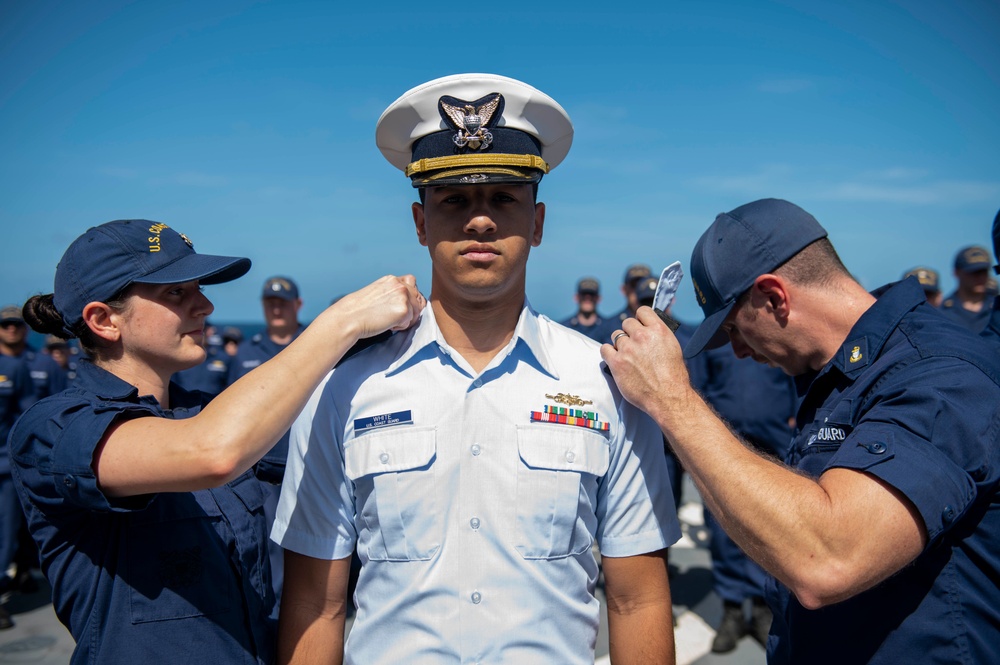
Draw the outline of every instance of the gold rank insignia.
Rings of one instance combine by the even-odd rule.
[[[181,233],[179,234],[182,239],[189,247],[193,249],[193,243],[185,234]]]
[[[859,346],[854,346],[849,360],[851,363],[855,363],[861,360],[863,356],[862,355]]]

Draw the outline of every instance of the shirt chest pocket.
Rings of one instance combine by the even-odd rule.
[[[389,561],[427,560],[436,553],[442,540],[443,522],[439,515],[438,489],[435,480],[436,430],[431,427],[420,428],[407,426],[391,428],[364,435],[348,442],[345,447],[345,473],[355,485],[356,517],[359,533],[359,547],[370,560]]]
[[[598,480],[608,471],[610,453],[608,440],[602,435],[582,428],[547,426],[521,426],[517,431],[519,460],[517,477],[515,547],[525,559],[553,559],[582,553],[591,547],[596,529],[596,508],[593,504]]]
[[[156,497],[148,508],[130,515],[128,527],[126,576],[129,589],[132,622],[137,623],[208,616],[229,610],[237,600],[239,593],[231,569],[230,547],[233,541],[231,530],[214,498],[207,489],[198,492],[165,494]]]

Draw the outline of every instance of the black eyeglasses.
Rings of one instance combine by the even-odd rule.
[[[5,321],[0,321],[0,327],[6,328],[11,327],[20,327],[25,325],[24,321],[12,320],[7,320]]]

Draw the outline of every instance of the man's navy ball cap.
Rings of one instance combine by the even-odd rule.
[[[790,202],[778,199],[762,199],[739,207],[727,213],[719,214],[713,223],[697,242],[691,258],[692,281],[696,298],[706,317],[684,348],[684,356],[689,359],[704,350],[723,346],[729,337],[720,327],[740,296],[751,287],[756,277],[773,271],[808,245],[827,236],[827,232],[812,215]]]
[[[164,224],[147,220],[116,220],[91,228],[71,244],[57,266],[54,288],[54,305],[62,316],[68,333],[82,321],[82,310],[90,302],[106,302],[132,283],[159,284],[181,283],[194,280],[206,285],[228,282],[246,274],[252,263],[246,258],[197,254],[190,239]]]

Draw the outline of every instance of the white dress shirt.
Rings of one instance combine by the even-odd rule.
[[[350,358],[327,377],[293,426],[288,461],[272,537],[285,548],[319,559],[344,559],[356,548],[363,566],[355,595],[357,614],[345,648],[347,663],[545,663],[593,663],[600,608],[594,592],[599,570],[591,546],[596,542],[604,557],[625,557],[663,549],[681,537],[664,460],[662,435],[652,420],[623,399],[602,364],[597,343],[534,312],[526,302],[511,342],[478,374],[444,341],[430,306],[424,309],[418,325]],[[588,412],[583,425],[544,421],[546,407]]]

